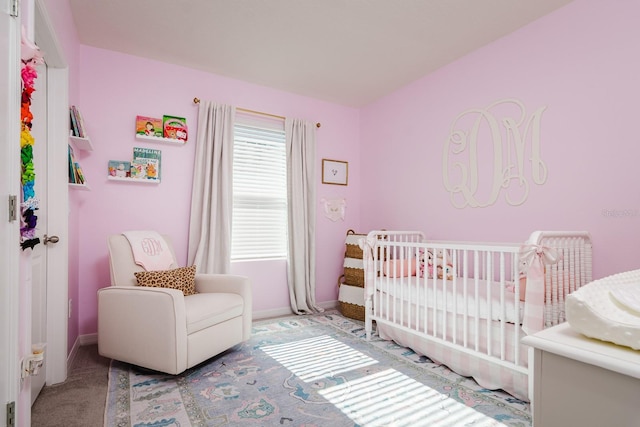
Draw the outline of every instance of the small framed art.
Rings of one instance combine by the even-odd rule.
[[[322,159],[322,184],[347,185],[348,183],[348,162],[328,159]]]

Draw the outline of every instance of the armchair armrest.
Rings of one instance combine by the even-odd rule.
[[[176,375],[187,367],[187,328],[184,296],[181,290],[150,287],[126,286],[111,286],[98,290],[98,347],[101,355],[148,368]]]
[[[252,290],[251,283],[248,277],[238,275],[224,274],[196,274],[195,279],[195,288],[197,292],[210,293],[220,292],[225,293],[234,293],[240,295],[244,301],[243,315],[244,319],[243,324],[244,324],[243,339],[248,340],[251,334],[252,318]]]

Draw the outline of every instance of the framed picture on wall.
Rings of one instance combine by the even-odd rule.
[[[347,185],[348,183],[348,162],[328,159],[322,159],[322,184]]]

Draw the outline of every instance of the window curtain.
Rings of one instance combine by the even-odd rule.
[[[197,265],[197,272],[226,274],[230,272],[232,210],[233,132],[235,107],[227,105],[215,104],[209,101],[200,100],[199,105],[191,207],[189,230],[188,259],[190,265]]]
[[[287,266],[290,301],[293,312],[297,314],[303,314],[324,311],[315,303],[315,236],[316,216],[315,125],[298,119],[286,118],[285,122],[287,161],[288,228],[288,261]]]

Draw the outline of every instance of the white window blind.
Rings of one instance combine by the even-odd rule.
[[[283,123],[261,123],[258,118],[244,119],[238,114],[234,128],[233,190],[232,246],[231,260],[282,258],[287,256],[287,185],[286,162],[286,143]]]

